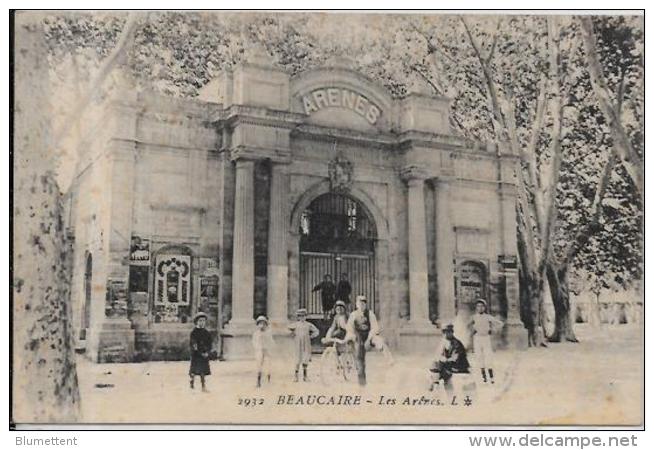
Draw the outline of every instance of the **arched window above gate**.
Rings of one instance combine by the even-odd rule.
[[[356,250],[371,250],[377,237],[376,228],[374,223],[360,203],[347,195],[334,193],[326,193],[313,200],[306,210],[302,213],[299,232],[302,240],[302,247],[307,250],[319,251],[328,248],[341,251]]]

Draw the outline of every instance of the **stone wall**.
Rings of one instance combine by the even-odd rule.
[[[77,328],[81,326],[84,307],[84,269],[87,254],[93,255],[93,296],[91,317],[92,325],[87,341],[87,354],[93,359],[111,361],[119,360],[117,348],[134,347],[138,359],[147,359],[147,353],[158,359],[179,359],[188,356],[187,340],[191,325],[187,324],[180,330],[170,329],[169,325],[152,323],[151,305],[153,292],[153,276],[149,276],[149,296],[124,294],[125,312],[117,315],[129,320],[125,328],[107,324],[107,320],[116,318],[116,311],[105,301],[110,283],[120,282],[125,289],[128,285],[130,240],[134,236],[149,240],[151,261],[158,250],[172,244],[190,249],[194,257],[191,297],[194,311],[199,307],[199,258],[219,259],[222,200],[220,194],[218,135],[208,120],[213,107],[201,103],[166,98],[147,93],[123,95],[117,91],[105,106],[107,113],[100,115],[110,131],[104,140],[84,140],[90,144],[82,161],[86,161],[73,183],[75,249],[74,300]],[[119,335],[132,334],[126,343]],[[93,124],[87,124],[87,131],[96,129]]]

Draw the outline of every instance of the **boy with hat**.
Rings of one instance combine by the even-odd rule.
[[[191,359],[189,372],[191,389],[194,389],[194,379],[195,375],[199,375],[203,392],[207,392],[205,381],[205,376],[210,375],[209,354],[211,350],[212,342],[211,334],[205,329],[207,316],[204,312],[198,312],[193,319],[195,326],[190,335]]]
[[[487,313],[487,303],[483,298],[477,298],[475,305],[476,311],[471,319],[470,326],[472,330],[473,338],[473,346],[477,364],[481,368],[481,372],[484,383],[487,383],[486,369],[487,369],[491,384],[494,384],[494,375],[492,366],[493,354],[491,339],[493,331],[493,326],[503,327],[504,323],[500,320]]]
[[[448,323],[443,329],[443,338],[437,352],[437,358],[432,364],[430,370],[434,378],[429,390],[433,390],[434,386],[439,384],[440,380],[444,380],[444,385],[447,390],[451,389],[451,385],[450,381],[453,373],[469,373],[469,364],[464,345],[454,335],[454,326]]]
[[[306,321],[307,310],[303,308],[301,308],[296,311],[297,317],[297,321],[288,326],[291,331],[294,338],[294,343],[296,354],[296,360],[294,378],[295,383],[299,381],[299,369],[301,365],[303,369],[303,381],[308,381],[307,368],[311,358],[311,339],[318,337],[320,333],[318,329],[311,323]]]
[[[260,388],[263,375],[267,375],[266,376],[269,383],[271,379],[270,368],[270,361],[274,345],[273,335],[268,326],[268,321],[266,317],[260,314],[255,321],[257,329],[253,332],[252,341],[257,369],[257,380],[256,387]]]

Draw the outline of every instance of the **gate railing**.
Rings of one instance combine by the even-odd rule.
[[[300,307],[306,308],[309,316],[316,318],[323,316],[321,297],[321,291],[313,292],[313,288],[322,282],[326,274],[331,275],[333,283],[337,286],[341,278],[341,274],[346,273],[352,288],[350,299],[351,308],[354,308],[354,301],[357,295],[365,295],[368,300],[368,306],[375,311],[376,296],[375,275],[375,261],[373,253],[358,254],[340,253],[307,252],[302,251],[300,257],[300,297],[299,301]]]

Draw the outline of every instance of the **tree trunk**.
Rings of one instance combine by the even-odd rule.
[[[14,168],[13,250],[14,260],[13,285],[13,304],[12,419],[12,423],[76,422],[79,410],[79,398],[72,332],[69,281],[68,248],[63,228],[61,196],[52,171],[54,165],[48,110],[48,64],[40,21],[34,20],[37,13],[19,12],[15,16],[14,80],[15,84],[14,111]]]
[[[555,329],[553,334],[549,338],[549,342],[561,342],[565,341],[572,342],[578,342],[574,332],[571,316],[570,299],[568,285],[568,271],[566,265],[558,266],[555,267],[552,263],[548,262],[546,269],[547,278],[549,285],[555,312]]]
[[[522,262],[527,260],[526,254],[528,251],[523,233],[518,232],[518,253],[521,261],[520,270],[520,289],[521,317],[528,331],[528,343],[530,347],[546,346],[543,331],[541,325],[541,314],[543,297],[541,288],[542,284],[537,271],[530,267],[528,263]]]
[[[532,347],[546,346],[541,325],[541,315],[543,298],[542,291],[542,280],[536,266],[537,259],[531,222],[528,212],[527,194],[524,188],[524,183],[520,182],[519,187],[518,204],[516,209],[518,222],[517,239],[517,246],[520,265],[520,292],[521,318],[528,331],[528,345]]]

